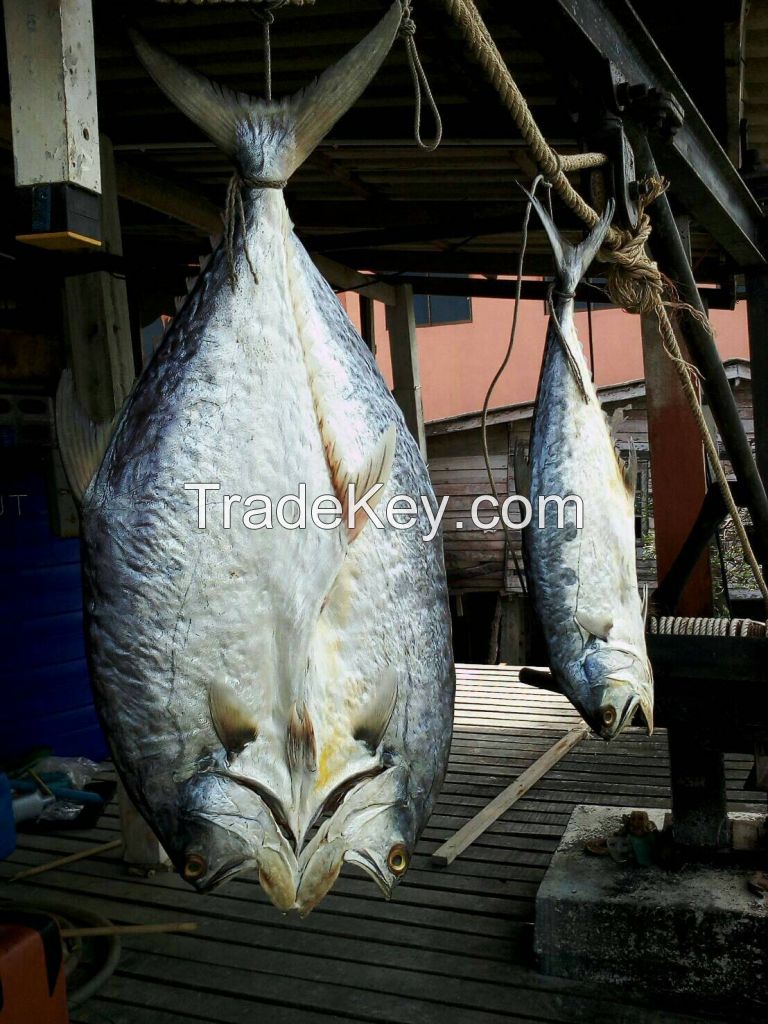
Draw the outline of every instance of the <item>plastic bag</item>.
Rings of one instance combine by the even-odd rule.
[[[35,767],[35,773],[39,776],[43,777],[49,773],[67,775],[69,782],[64,784],[71,789],[83,789],[87,783],[93,779],[99,768],[98,764],[85,757],[65,757],[52,756],[42,759]],[[82,809],[82,804],[58,799],[43,811],[38,820],[71,820],[77,817]]]

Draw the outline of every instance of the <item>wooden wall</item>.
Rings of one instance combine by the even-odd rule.
[[[474,427],[445,433],[428,433],[428,453],[431,478],[438,498],[448,494],[449,502],[443,521],[445,555],[449,584],[452,593],[483,591],[519,593],[520,587],[501,527],[487,533],[472,525],[470,511],[474,497],[490,492],[482,451],[481,430]],[[625,456],[633,442],[637,452],[640,481],[638,512],[643,515],[642,528],[644,535],[652,528],[652,493],[648,457],[648,437],[644,396],[629,399],[620,396],[603,404],[609,419],[617,408],[623,410],[624,419],[616,429],[617,444]],[[487,436],[492,469],[500,501],[515,490],[513,453],[516,442],[527,451],[530,429],[530,415],[489,426]],[[638,579],[652,587],[656,585],[655,559],[652,554],[652,544],[644,544],[641,536],[637,545]],[[753,437],[751,388],[748,380],[736,380],[734,392],[748,436]],[[522,565],[520,534],[514,534],[514,548]]]

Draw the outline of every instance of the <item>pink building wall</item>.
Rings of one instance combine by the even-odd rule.
[[[508,300],[490,299],[472,299],[473,321],[469,323],[419,328],[417,332],[425,420],[429,421],[480,410],[490,381],[503,358],[508,342],[514,303]],[[613,309],[592,311],[596,380],[599,386],[640,379],[644,376],[638,317]],[[522,302],[515,345],[510,362],[493,395],[491,408],[533,400],[535,396],[547,324],[543,301]],[[739,302],[734,311],[712,310],[711,319],[722,358],[749,358],[745,302]],[[393,385],[384,305],[375,302],[377,360],[388,383]],[[354,322],[359,325],[359,300],[353,292],[340,296]],[[576,313],[577,328],[586,351],[588,335],[587,313]]]

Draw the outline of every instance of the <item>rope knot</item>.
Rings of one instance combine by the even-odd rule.
[[[404,15],[399,28],[398,33],[399,38],[414,37],[416,32],[416,27],[415,23],[410,15]]]
[[[633,230],[614,229],[613,238],[605,243],[597,256],[600,261],[608,264],[607,279],[607,291],[613,303],[631,313],[650,313],[657,309],[659,301],[663,301],[665,281],[656,263],[646,254],[646,246],[651,233],[651,221],[644,209],[667,189],[668,183],[659,178],[649,179],[647,190],[640,200],[638,226]]]
[[[230,286],[233,292],[237,289],[238,277],[235,260],[235,238],[238,220],[241,226],[243,239],[243,249],[248,266],[254,281],[258,284],[258,276],[249,252],[247,242],[247,223],[242,194],[243,190],[250,187],[248,182],[236,170],[230,179],[227,190],[224,221],[225,248]],[[273,184],[269,187],[279,187]]]

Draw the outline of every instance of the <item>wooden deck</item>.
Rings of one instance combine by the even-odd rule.
[[[631,995],[540,976],[529,965],[535,892],[575,803],[662,807],[668,804],[666,743],[663,733],[650,739],[635,729],[610,746],[594,738],[579,745],[448,869],[432,868],[430,854],[578,720],[563,698],[519,684],[515,669],[460,666],[455,735],[446,785],[409,871],[390,903],[381,899],[370,881],[346,869],[332,893],[305,921],[277,914],[254,880],[235,880],[213,895],[200,897],[176,876],[164,875],[145,881],[127,877],[114,853],[0,888],[2,897],[76,898],[80,904],[122,923],[194,920],[200,923],[196,934],[125,938],[119,969],[98,995],[72,1015],[74,1024],[252,1024],[330,1024],[331,1020],[429,1024],[495,1024],[502,1021],[619,1022],[638,1024],[713,1019],[705,1010],[664,1009],[629,1001]],[[0,865],[3,880],[22,868],[116,837],[117,819],[113,808],[93,831],[45,836],[22,835],[16,855]],[[763,809],[765,795],[744,793],[742,786],[750,765],[746,757],[729,758],[729,795],[736,809]]]

